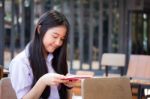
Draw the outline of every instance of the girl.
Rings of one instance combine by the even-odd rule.
[[[14,89],[16,93],[18,99],[40,99],[38,98],[47,99],[67,99],[67,89],[71,86],[68,82],[68,81],[64,80],[68,71],[67,70],[66,49],[67,51],[67,41],[69,30],[69,24],[65,16],[58,12],[53,10],[53,11],[46,12],[45,14],[41,16],[35,30],[34,37],[31,41],[22,52],[15,57],[11,62],[9,67],[10,73],[11,82]]]

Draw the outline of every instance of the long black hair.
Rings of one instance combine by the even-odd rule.
[[[62,25],[66,27],[67,33],[66,33],[64,41],[61,47],[57,48],[52,54],[53,54],[52,64],[54,71],[60,74],[66,75],[68,71],[67,68],[67,58],[66,60],[67,52],[67,41],[69,30],[69,24],[65,16],[62,14],[54,10],[53,10],[45,13],[41,16],[38,23],[36,27],[34,36],[30,44],[29,49],[29,59],[33,74],[34,78],[33,80],[32,87],[33,87],[40,77],[49,72],[48,71],[48,70],[46,62],[44,55],[44,51],[45,51],[43,43],[43,38],[47,30],[53,27],[62,26]],[[67,99],[67,92],[66,88],[62,83],[61,86],[59,90],[60,99]],[[50,93],[50,88],[48,85],[43,92],[41,96],[41,98],[47,99],[49,97]],[[41,26],[40,27],[40,28],[37,27]]]

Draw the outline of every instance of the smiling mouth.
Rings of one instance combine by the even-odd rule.
[[[56,49],[58,47],[50,47],[50,49]]]

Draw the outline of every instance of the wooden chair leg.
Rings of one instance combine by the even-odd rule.
[[[145,88],[141,85],[139,86],[138,95],[138,99],[146,99],[145,95],[144,94],[144,90]]]
[[[124,74],[124,67],[120,67],[120,73],[122,77]]]
[[[4,67],[0,66],[0,80],[3,76],[3,68]]]
[[[141,98],[142,96],[141,85],[139,84],[131,84],[132,95],[138,98],[135,99],[143,99]],[[135,88],[136,90],[137,91],[134,90]]]
[[[142,89],[140,85],[138,87],[138,99],[142,99]]]
[[[105,70],[105,74],[107,78],[108,75],[108,69],[109,69],[106,65]]]

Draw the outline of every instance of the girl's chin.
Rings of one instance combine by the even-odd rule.
[[[50,53],[52,53],[56,50],[54,49],[49,49],[48,52]]]
[[[47,52],[52,53],[54,52],[54,50],[50,50]]]

